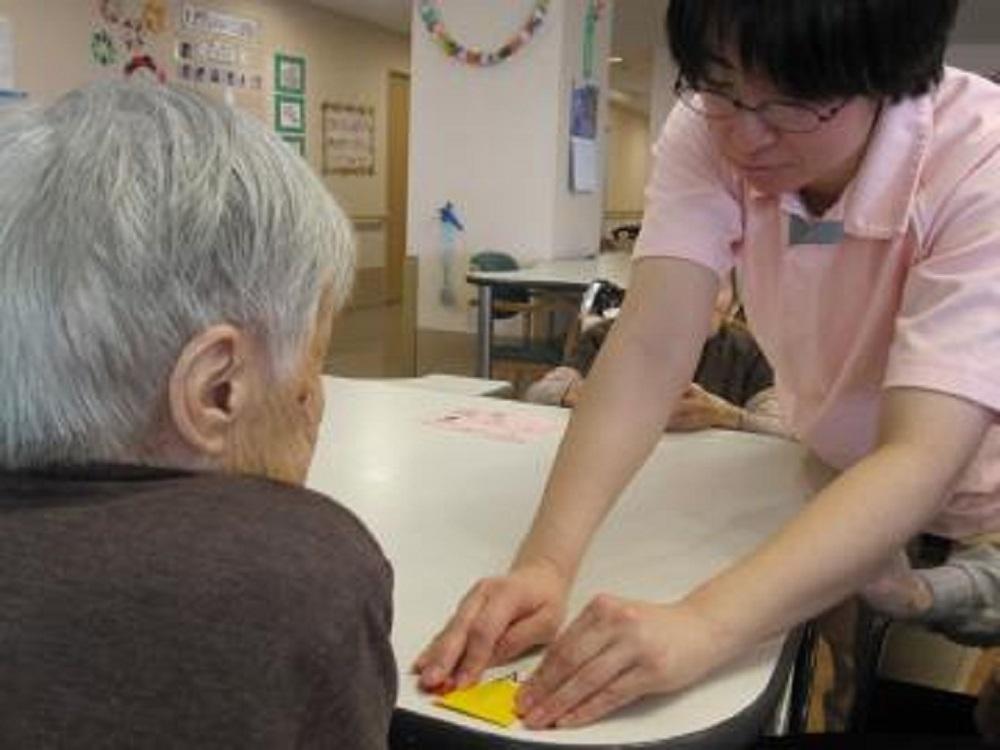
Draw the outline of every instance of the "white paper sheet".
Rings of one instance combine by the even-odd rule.
[[[571,187],[574,192],[587,193],[595,192],[598,187],[597,160],[597,143],[594,139],[571,137]]]

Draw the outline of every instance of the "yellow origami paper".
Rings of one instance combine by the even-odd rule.
[[[515,699],[519,686],[514,679],[507,677],[483,683],[467,688],[453,691],[440,697],[435,703],[440,706],[466,714],[506,728],[512,725],[518,718],[515,711]]]

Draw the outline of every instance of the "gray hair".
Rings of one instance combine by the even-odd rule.
[[[226,322],[250,331],[268,352],[275,377],[286,377],[304,354],[324,289],[330,287],[335,308],[343,306],[353,277],[355,250],[349,221],[304,162],[257,120],[190,92],[137,79],[96,84],[71,93],[46,108],[6,107],[0,114],[0,464],[4,468],[120,460],[132,455],[152,427],[174,364],[186,342],[209,325]]]

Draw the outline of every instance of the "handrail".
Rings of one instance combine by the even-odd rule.
[[[385,228],[388,223],[388,216],[384,214],[357,214],[348,216],[357,231],[373,231]]]
[[[633,220],[638,221],[642,219],[643,215],[643,211],[604,211],[603,216],[604,220]]]

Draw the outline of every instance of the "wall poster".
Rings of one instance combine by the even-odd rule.
[[[335,103],[323,103],[322,111],[323,174],[369,176],[375,174],[375,108],[370,106]]]
[[[181,9],[174,52],[177,78],[212,96],[221,98],[262,118],[266,117],[263,56],[261,49],[262,30],[260,22],[252,18],[223,12],[186,2]]]

